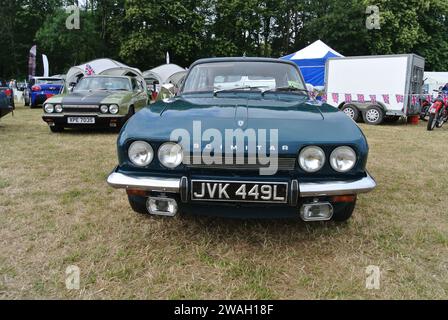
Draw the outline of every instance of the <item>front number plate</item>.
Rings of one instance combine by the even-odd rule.
[[[93,117],[68,117],[67,119],[67,123],[70,124],[95,124],[95,118]]]
[[[259,183],[245,182],[219,181],[192,180],[191,187],[191,199],[194,201],[242,202],[271,203],[287,203],[288,199],[288,183]]]

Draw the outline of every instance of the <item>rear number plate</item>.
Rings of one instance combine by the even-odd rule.
[[[287,203],[288,193],[288,183],[261,183],[243,182],[221,181],[192,180],[191,185],[191,199],[194,201],[210,201],[245,202],[268,203]]]
[[[69,124],[95,124],[95,118],[93,117],[68,117],[67,122]]]

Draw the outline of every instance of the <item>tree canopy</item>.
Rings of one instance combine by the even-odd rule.
[[[71,66],[96,58],[109,57],[145,70],[164,63],[166,51],[170,53],[171,61],[186,67],[198,58],[217,56],[262,56],[279,57],[300,49],[319,38],[346,56],[357,55],[415,53],[426,58],[427,70],[448,71],[448,7],[445,0],[377,0],[373,2],[369,0],[176,0],[165,1],[153,0],[0,0],[0,77],[25,77],[27,72],[27,55],[32,45],[37,44],[39,53],[46,53],[50,60],[52,74],[63,73]],[[80,29],[67,30],[65,24],[68,15],[65,8],[73,3],[81,6]],[[380,29],[367,29],[366,24],[366,8],[372,4],[378,5],[380,17]]]

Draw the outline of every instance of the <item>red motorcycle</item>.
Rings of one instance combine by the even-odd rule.
[[[429,109],[431,106],[430,100],[428,100],[426,96],[424,97],[419,97],[420,104],[421,108],[420,115],[420,120],[422,120],[426,121],[426,118],[429,114]]]
[[[447,93],[443,92],[439,92],[439,94],[438,98],[437,98],[429,109],[429,118],[427,126],[427,131],[432,131],[435,127],[440,128],[442,127],[444,123],[448,121],[448,104],[445,100],[443,94],[448,94],[448,91]]]

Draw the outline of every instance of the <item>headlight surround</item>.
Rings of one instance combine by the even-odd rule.
[[[63,108],[61,104],[56,104],[54,108],[55,112],[60,113],[62,113],[63,109]]]
[[[307,172],[312,173],[316,172],[322,169],[325,163],[326,158],[325,153],[320,147],[316,146],[308,146],[301,150],[299,157],[299,164],[301,168]]]
[[[118,114],[119,110],[119,106],[114,104],[109,106],[109,111],[110,113],[116,115],[114,114]]]
[[[128,156],[131,162],[135,165],[139,167],[143,167],[147,166],[152,162],[154,157],[154,153],[153,149],[149,143],[142,141],[134,141],[130,146],[128,150]]]
[[[355,165],[357,160],[357,156],[355,151],[350,147],[346,146],[342,146],[335,149],[332,153],[330,157],[330,162],[331,166],[335,171],[340,172],[347,172],[351,170]]]
[[[44,107],[45,112],[48,113],[53,113],[54,111],[54,106],[51,104],[46,104]]]
[[[101,105],[100,108],[101,113],[105,114],[109,112],[109,106],[107,105]]]
[[[182,146],[176,143],[169,142],[164,144],[159,148],[158,155],[158,157],[160,162],[163,166],[168,168],[173,169],[177,167],[182,163],[183,159],[183,151]]]

